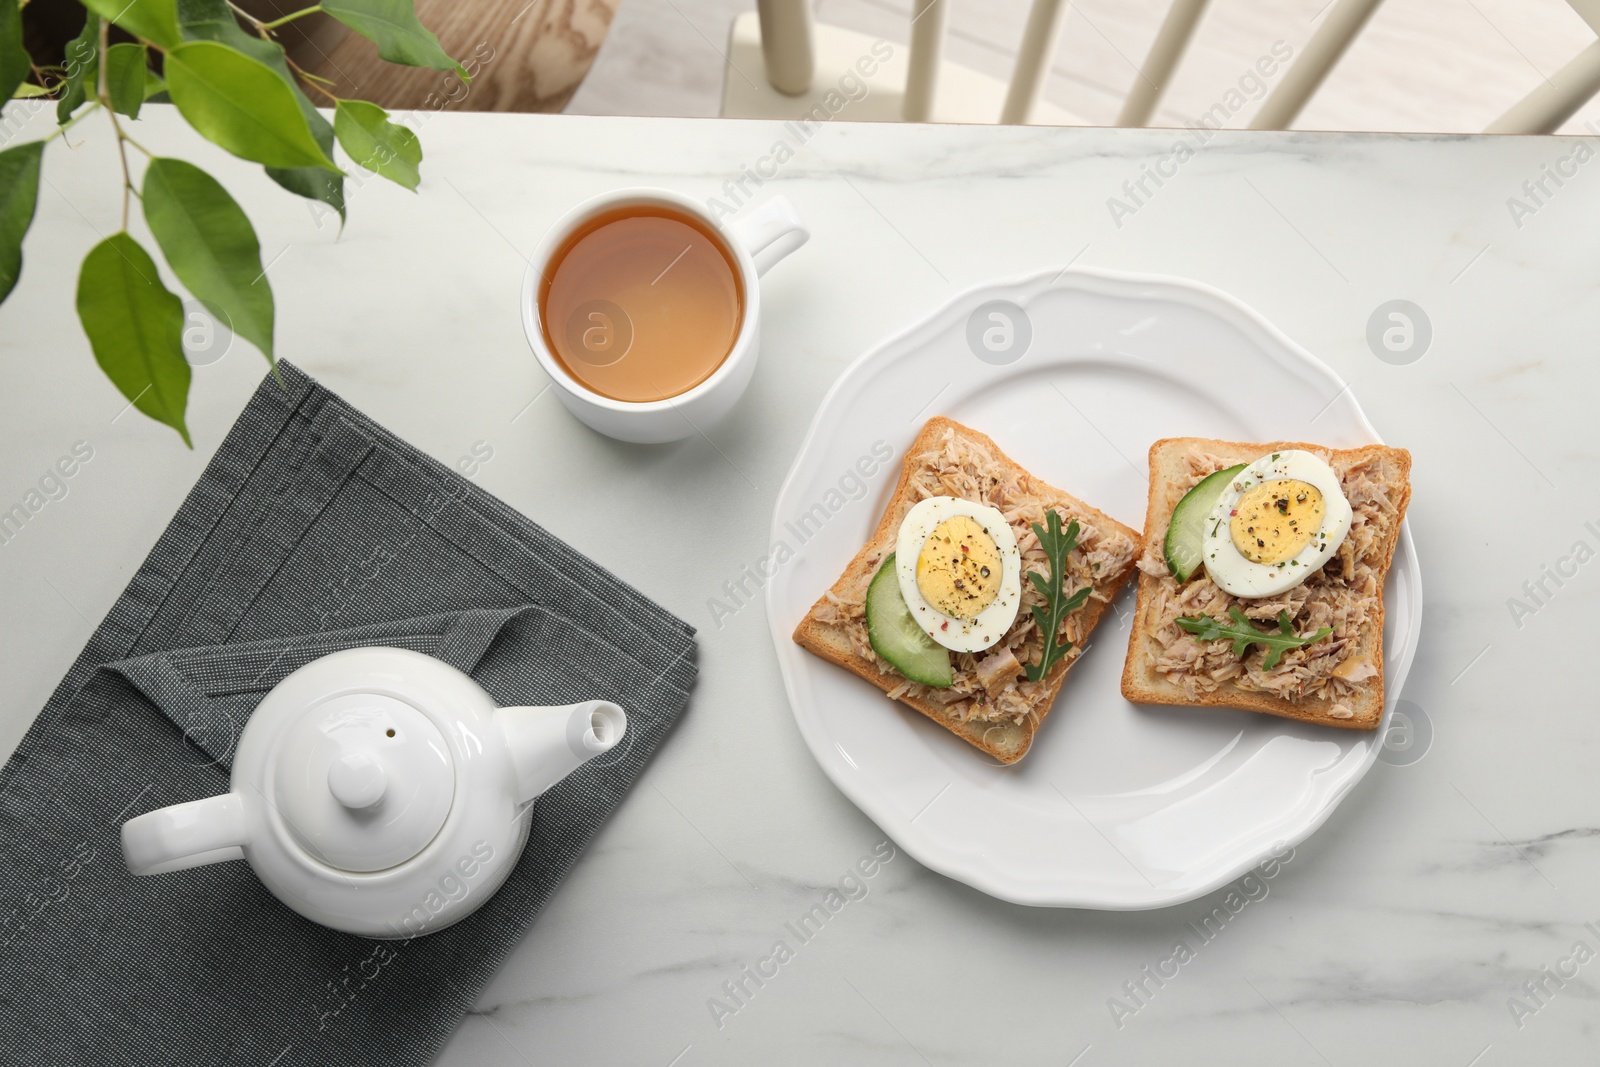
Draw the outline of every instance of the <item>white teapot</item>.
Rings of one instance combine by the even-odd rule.
[[[584,762],[616,746],[626,731],[626,714],[617,704],[599,700],[564,706],[500,708],[468,675],[436,659],[400,648],[368,647],[332,653],[289,674],[262,700],[238,740],[228,793],[140,814],[122,826],[123,854],[131,874],[152,875],[242,857],[280,901],[316,923],[358,935],[392,940],[435,932],[469,915],[501,886],[519,858],[530,831],[532,801]]]

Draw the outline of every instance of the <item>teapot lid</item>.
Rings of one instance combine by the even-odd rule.
[[[375,872],[395,866],[415,857],[435,838],[451,809],[456,781],[454,762],[444,735],[425,714],[401,699],[380,693],[352,693],[321,701],[297,717],[279,736],[273,758],[271,805],[297,844],[318,861],[348,872]]]

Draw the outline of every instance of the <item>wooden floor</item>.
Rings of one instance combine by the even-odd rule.
[[[1477,132],[1596,38],[1563,0],[1387,0],[1297,123],[1296,128],[1389,131]],[[753,0],[622,0],[608,38],[566,111],[587,114],[716,115],[729,25],[736,14],[754,8]],[[1178,126],[1214,108],[1276,41],[1299,52],[1325,13],[1328,0],[1214,0],[1155,122]],[[1046,98],[1093,123],[1111,123],[1166,10],[1167,0],[1078,0],[1072,3],[1045,91]],[[1007,78],[1028,10],[1028,0],[946,0],[952,4],[946,58],[1003,79]],[[911,0],[816,0],[819,19],[898,42],[906,41]],[[1562,131],[1600,133],[1600,103],[1590,103]],[[1246,101],[1226,125],[1244,127],[1258,103],[1245,92]]]

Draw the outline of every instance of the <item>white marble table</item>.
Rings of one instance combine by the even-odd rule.
[[[1600,952],[1600,707],[1591,682],[1600,595],[1594,340],[1600,329],[1600,164],[1573,160],[1573,140],[1224,133],[1177,166],[1171,132],[830,125],[814,134],[765,186],[788,195],[814,226],[813,242],[767,276],[763,359],[743,409],[702,439],[646,450],[592,435],[556,405],[524,344],[516,308],[524,258],[548,224],[579,197],[644,181],[712,197],[792,134],[774,123],[445,114],[427,121],[421,196],[372,180],[354,194],[345,236],[247,166],[221,156],[153,107],[138,136],[152,148],[202,157],[247,206],[262,237],[278,302],[278,350],[394,430],[447,463],[492,447],[475,479],[702,628],[701,679],[689,714],[445,1051],[441,1064],[989,1063],[1502,1064],[1575,1061],[1595,1049],[1600,962],[1575,959],[1575,941]],[[1417,458],[1411,520],[1427,580],[1425,633],[1405,695],[1431,730],[1431,744],[1392,753],[1210,943],[1191,930],[1223,897],[1130,915],[1031,909],[996,902],[896,855],[816,937],[800,945],[785,930],[884,839],[813,765],[785,704],[760,603],[713,624],[708,601],[765,549],[772,499],[822,392],[852,357],[961,288],[1068,262],[1194,277],[1238,295],[1345,376],[1382,434]],[[8,753],[175,509],[263,371],[244,342],[196,373],[190,415],[197,451],[132,412],[96,369],[72,310],[77,263],[118,217],[118,178],[107,128],[96,118],[51,148],[22,282],[0,312],[0,507],[9,506],[80,439],[94,456],[0,553],[4,601],[0,751]],[[1366,342],[1369,316],[1394,299],[1414,301],[1431,321],[1431,346],[1405,366],[1379,360]],[[708,1003],[784,938],[796,955],[734,1012],[716,1019]],[[1199,950],[1161,987],[1146,977],[1184,936]],[[622,521],[681,531],[691,513],[703,540],[627,536]],[[1172,175],[1135,205],[1123,188],[1157,166]],[[1113,220],[1109,196],[1137,209]]]

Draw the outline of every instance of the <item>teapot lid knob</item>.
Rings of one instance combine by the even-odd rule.
[[[346,809],[367,809],[382,799],[387,786],[387,776],[380,758],[369,750],[346,751],[328,766],[328,786],[336,800]]]

